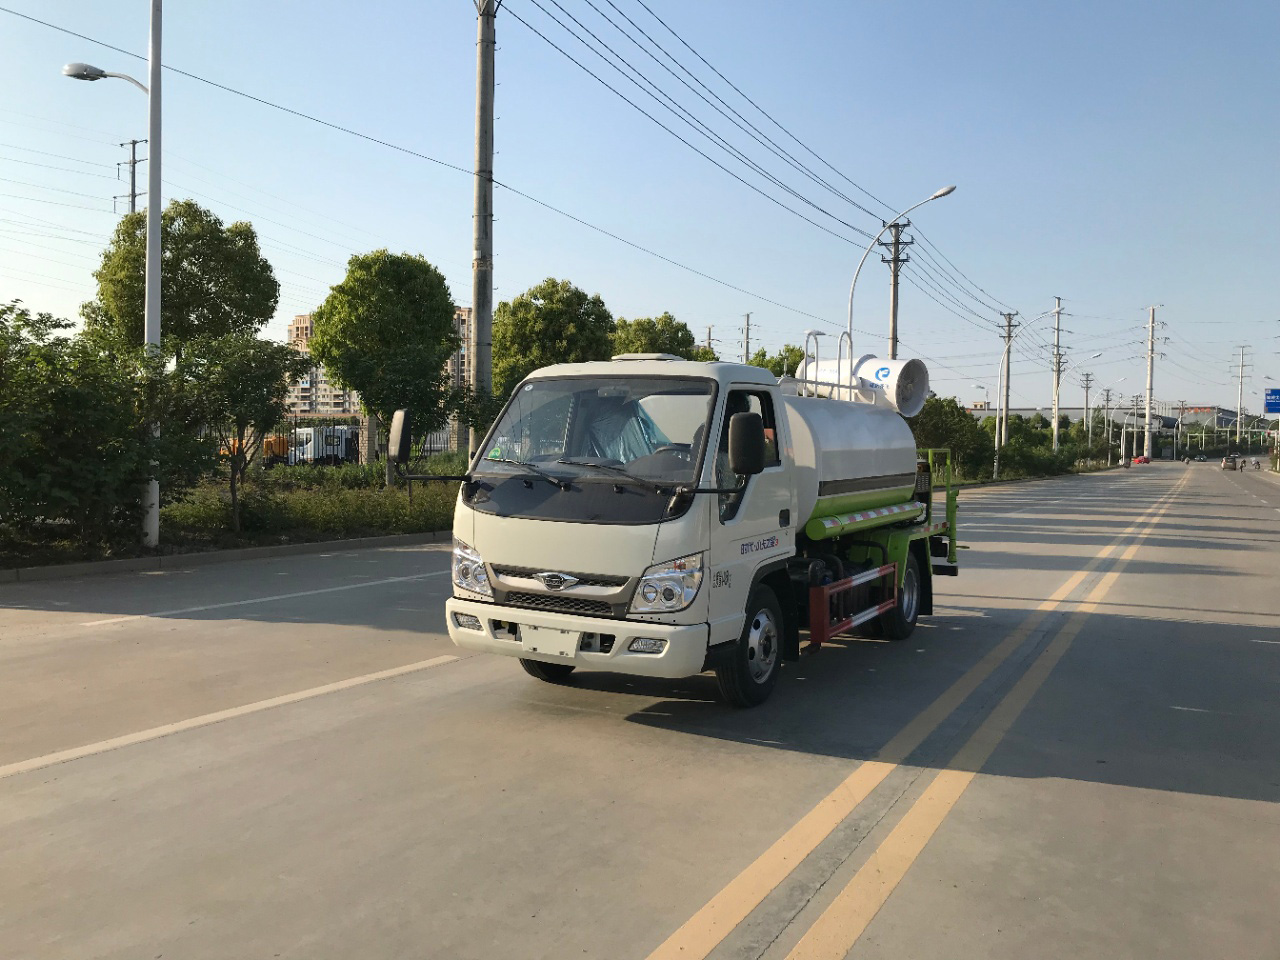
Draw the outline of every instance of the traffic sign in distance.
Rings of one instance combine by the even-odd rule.
[[[1280,413],[1280,388],[1267,388],[1265,392],[1265,413]]]

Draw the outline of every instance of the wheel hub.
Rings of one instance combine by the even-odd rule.
[[[768,610],[761,610],[754,616],[747,638],[747,656],[750,675],[755,683],[763,683],[772,672],[777,657],[778,645],[778,633],[777,626]]]

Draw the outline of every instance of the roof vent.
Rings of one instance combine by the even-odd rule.
[[[665,353],[628,353],[612,356],[612,361],[646,361],[650,360],[667,361],[679,361],[685,359],[679,356]]]

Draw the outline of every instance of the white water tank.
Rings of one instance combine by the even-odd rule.
[[[783,395],[782,400],[794,449],[800,527],[812,519],[911,501],[914,489],[917,457],[915,440],[903,416],[885,407],[824,398]]]

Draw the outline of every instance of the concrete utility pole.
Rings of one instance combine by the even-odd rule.
[[[476,96],[472,295],[470,385],[477,394],[492,393],[493,237],[493,153],[494,61],[496,42],[496,14],[502,0],[474,0],[478,17]]]
[[[712,326],[708,324],[707,328],[706,341],[706,349],[711,352],[712,348]]]
[[[1144,436],[1144,455],[1150,458],[1153,452],[1152,443],[1152,403],[1155,318],[1156,306],[1150,306],[1149,311],[1147,372],[1147,379],[1145,399],[1145,410],[1146,420]]]
[[[1238,450],[1241,438],[1241,424],[1243,417],[1243,387],[1245,364],[1245,345],[1240,347],[1240,353],[1238,387],[1238,398],[1236,420],[1236,444]]]
[[[1094,378],[1091,373],[1086,372],[1082,376],[1082,380],[1085,398],[1084,405],[1084,414],[1086,426],[1087,438],[1087,445],[1091,451],[1092,443],[1092,426],[1089,403],[1090,391]]]
[[[1008,424],[1010,404],[1011,345],[1014,334],[1014,329],[1021,325],[1013,323],[1013,319],[1018,313],[1002,313],[1005,323],[1005,331],[1002,336],[1006,344],[1003,366],[1003,382],[1002,397],[998,398],[998,403],[1001,408],[998,414],[997,431],[997,446],[1004,446],[1008,441]]]
[[[150,10],[148,112],[148,139],[149,147],[148,194],[145,253],[144,329],[146,346],[150,352],[158,352],[161,344],[161,280],[162,260],[161,237],[162,204],[161,189],[161,102],[162,61],[161,54],[162,26],[162,0],[152,0]],[[158,478],[154,475],[148,480],[143,522],[143,544],[153,548],[159,545],[160,513],[160,496]],[[152,425],[153,435],[158,437],[160,428],[158,423]]]
[[[1181,434],[1183,427],[1183,421],[1185,414],[1186,400],[1179,400],[1179,415],[1175,425],[1175,433],[1174,458],[1177,459],[1178,455],[1178,450],[1181,443]]]
[[[1056,304],[1053,312],[1055,317],[1054,326],[1053,388],[1052,450],[1056,453],[1059,448],[1059,406],[1060,384],[1062,368],[1062,357],[1060,345],[1061,319],[1061,297],[1055,297]]]
[[[120,147],[130,147],[130,159],[117,165],[118,167],[126,163],[130,169],[130,187],[129,192],[126,196],[129,201],[129,213],[135,213],[137,208],[136,202],[138,195],[136,177],[136,168],[138,163],[145,162],[146,158],[138,159],[136,151],[137,146],[148,141],[135,139],[121,143]],[[120,199],[123,197],[117,197],[113,199]]]
[[[882,262],[890,265],[891,277],[889,359],[897,359],[898,335],[899,274],[901,265],[910,261],[909,257],[902,253],[903,248],[912,245],[914,241],[902,239],[902,231],[910,226],[910,220],[889,223],[888,228],[893,239],[889,242],[878,241],[880,245],[892,251],[891,257],[882,257]]]
[[[1103,390],[1105,409],[1104,419],[1106,427],[1107,444],[1107,467],[1111,466],[1111,447],[1113,431],[1110,412],[1111,404],[1111,397],[1112,391],[1110,387]]]
[[[751,313],[745,313],[744,339],[743,344],[743,364],[748,363],[750,359],[750,321]]]

